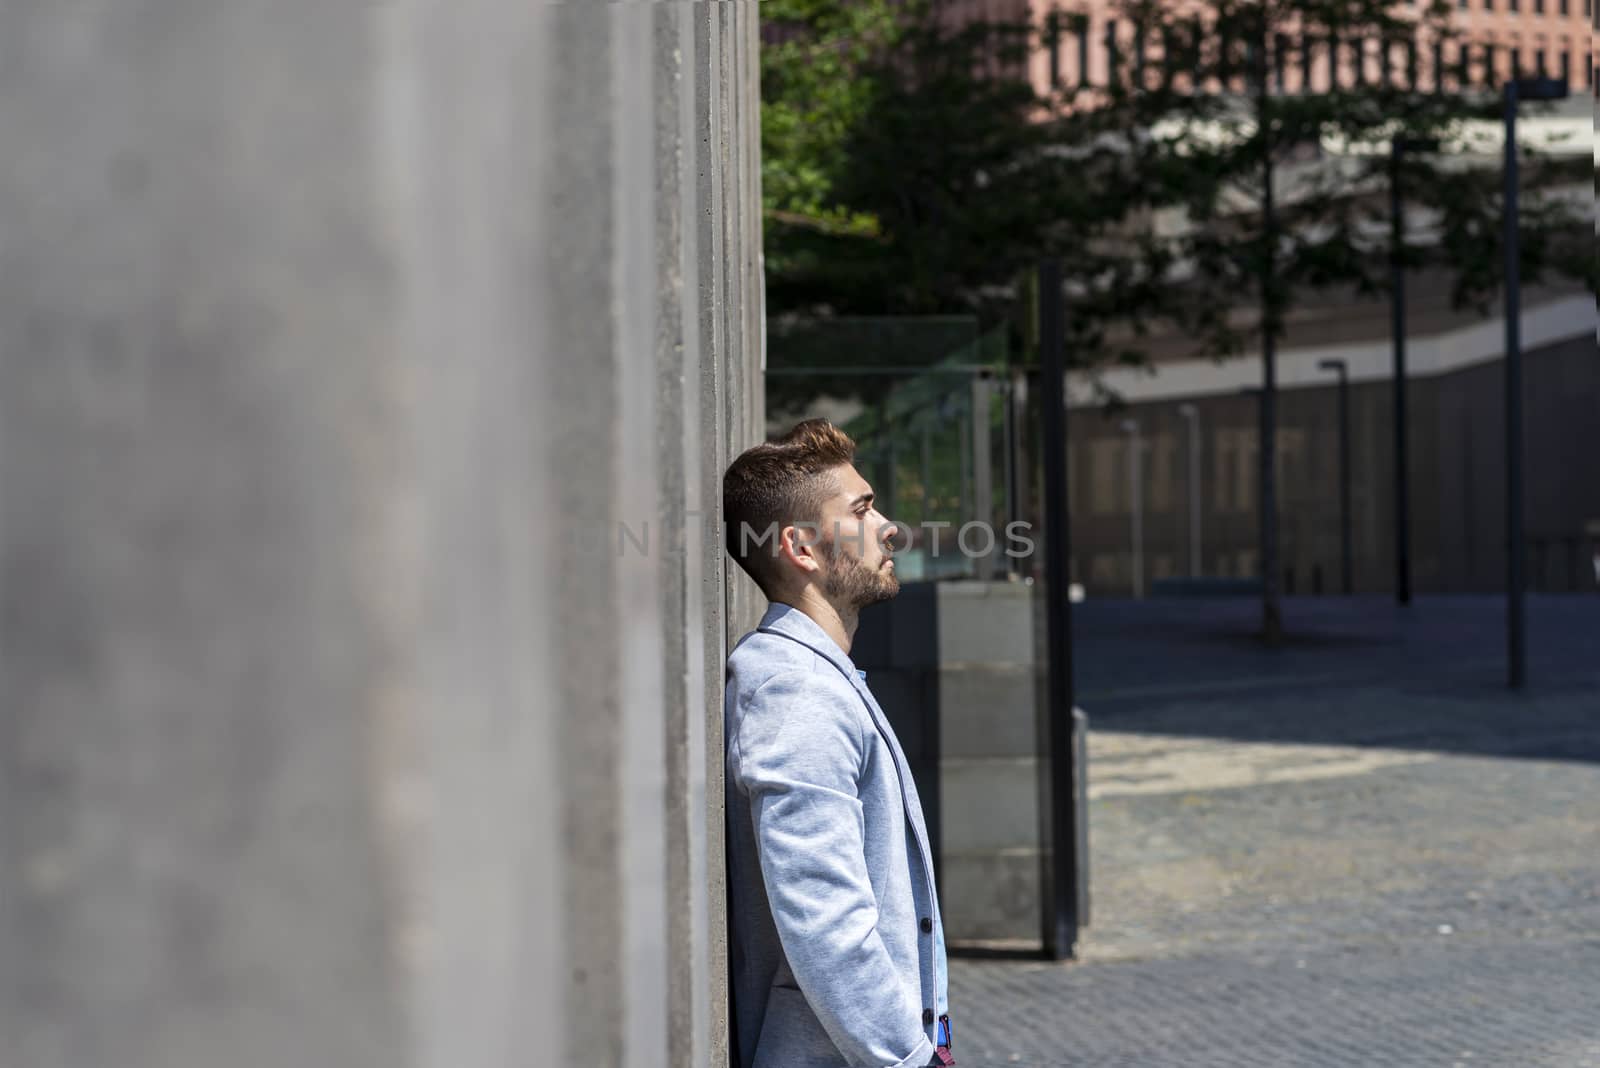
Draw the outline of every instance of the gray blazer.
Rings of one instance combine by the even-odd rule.
[[[731,958],[738,1068],[789,1068],[926,1065],[932,1058],[937,1016],[947,1013],[946,955],[921,804],[903,752],[885,717],[853,663],[819,626],[796,608],[773,603],[756,631],[743,638],[729,658],[725,710]]]

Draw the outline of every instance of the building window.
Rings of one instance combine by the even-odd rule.
[[[1254,507],[1257,451],[1254,430],[1222,428],[1215,433],[1211,452],[1214,472],[1213,482],[1214,506],[1217,512],[1246,512]]]
[[[1569,16],[1570,0],[1559,0],[1558,5],[1558,13],[1562,16]]]
[[[1542,15],[1545,13],[1545,0],[1533,0],[1533,10],[1535,14]]]
[[[1213,461],[1214,471],[1212,482],[1214,491],[1214,509],[1219,512],[1230,511],[1232,506],[1231,479],[1233,471],[1233,430],[1218,430],[1214,436],[1212,449],[1209,451]]]
[[[1100,439],[1090,442],[1090,510],[1093,515],[1114,515],[1120,510],[1121,492],[1126,477],[1119,464],[1120,454],[1119,442],[1114,439]]]
[[[1562,50],[1559,55],[1559,76],[1562,80],[1566,80],[1570,81],[1570,71],[1571,67],[1570,58],[1570,54],[1567,50]]]
[[[1147,454],[1150,458],[1149,507],[1152,513],[1163,513],[1169,511],[1172,507],[1176,450],[1176,439],[1170,435],[1161,435],[1149,443]]]
[[[1495,0],[1484,0],[1484,11],[1495,11]]]
[[[1235,503],[1237,511],[1248,512],[1254,507],[1255,498],[1254,494],[1258,451],[1253,433],[1248,432],[1239,443],[1236,454],[1237,466],[1237,474],[1235,484]]]
[[[1507,10],[1512,13],[1517,13],[1520,9],[1520,0],[1507,0]]]
[[[1099,553],[1091,556],[1089,581],[1091,586],[1102,591],[1116,588],[1122,581],[1121,574],[1123,570],[1120,557],[1116,554],[1108,553]]]

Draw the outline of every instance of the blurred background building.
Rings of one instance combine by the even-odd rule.
[[[1102,415],[1085,384],[1071,431],[1075,574],[1094,596],[1126,596],[1175,576],[1251,577],[1257,574],[1256,425],[1258,366],[1249,357],[1223,363],[1157,355],[1149,371],[1112,371],[1098,380],[1127,404]],[[1282,475],[1283,587],[1288,594],[1341,593],[1339,388],[1325,361],[1342,361],[1348,370],[1353,591],[1388,592],[1394,583],[1392,365],[1386,302],[1322,299],[1301,310],[1280,351],[1281,417],[1277,445]],[[1501,377],[1503,320],[1451,309],[1442,279],[1424,276],[1412,280],[1410,391],[1413,583],[1420,593],[1487,592],[1502,588],[1505,568]],[[1534,590],[1594,591],[1595,520],[1600,519],[1600,491],[1586,429],[1600,405],[1600,363],[1595,360],[1595,307],[1592,295],[1574,286],[1528,292],[1525,333],[1528,402],[1540,415],[1527,426],[1529,573]],[[1130,523],[1136,508],[1144,514],[1138,576]]]
[[[1510,77],[1513,70],[1569,78],[1576,88],[1591,88],[1595,48],[1591,31],[1595,13],[1593,0],[1449,0],[1451,25],[1461,37],[1443,44],[1442,60],[1453,71],[1462,62],[1462,48],[1468,49],[1467,61],[1482,72],[1485,62],[1498,81]],[[1107,38],[1132,46],[1128,20],[1118,0],[1084,0],[1067,4],[1054,0],[940,0],[939,8],[952,23],[976,20],[1023,21],[1043,27],[1054,17],[1062,32],[1029,60],[1028,75],[1041,90],[1085,78],[1094,85],[1105,83],[1108,52],[1102,47]],[[1284,88],[1292,92],[1326,88],[1336,77],[1339,84],[1383,80],[1385,63],[1375,41],[1346,42],[1335,67],[1325,55],[1315,58],[1308,73],[1299,63],[1286,64]],[[1176,18],[1206,12],[1208,5],[1191,0],[1165,6]],[[1080,48],[1076,39],[1081,32],[1093,46]],[[1395,54],[1392,67],[1398,75],[1403,61]],[[1425,5],[1408,5],[1415,14]]]
[[[1047,739],[1062,710],[1048,707],[1045,598],[1052,586],[1089,601],[1128,600],[1127,606],[1083,610],[1134,648],[1141,625],[1170,635],[1185,609],[1137,602],[1164,597],[1262,597],[1260,289],[1248,270],[1235,289],[1205,289],[1245,341],[1223,358],[1136,296],[1094,349],[1068,350],[1066,468],[1070,547],[1065,574],[1051,575],[1036,549],[1043,525],[1039,295],[1029,266],[1008,257],[1049,233],[1075,206],[1069,196],[1011,215],[981,210],[986,198],[1051,197],[1051,187],[1093,181],[1082,141],[1106,136],[1059,120],[1106,104],[1108,80],[1152,86],[1162,79],[1163,34],[1137,30],[1121,4],[1064,5],[947,0],[931,9],[943,31],[988,24],[1000,34],[943,52],[912,36],[906,51],[933,66],[952,55],[981,57],[967,93],[1026,78],[1032,94],[984,98],[1059,131],[1043,151],[1086,161],[995,191],[996,176],[1042,154],[1027,136],[882,68],[880,111],[838,109],[863,127],[843,148],[858,165],[842,172],[839,212],[768,228],[769,264],[784,256],[787,307],[768,324],[767,432],[778,433],[804,415],[828,415],[858,439],[860,465],[889,515],[914,531],[897,568],[906,589],[894,603],[864,615],[855,653],[907,746],[935,822],[945,923],[956,949],[1035,951],[1049,913],[1051,851],[1071,847],[1049,823]],[[1395,330],[1385,264],[1375,287],[1341,283],[1299,289],[1275,345],[1277,586],[1288,597],[1397,593]],[[1405,238],[1428,262],[1406,270],[1409,595],[1500,593],[1506,585],[1505,324],[1495,284],[1485,299],[1459,300],[1464,258],[1443,246],[1440,189],[1415,185],[1402,192]],[[1264,91],[1289,98],[1351,90],[1353,106],[1400,106],[1400,88],[1490,102],[1514,72],[1570,78],[1574,98],[1524,116],[1520,141],[1569,168],[1550,196],[1574,208],[1574,241],[1593,219],[1590,6],[1522,3],[1522,10],[1472,5],[1450,12],[1457,38],[1391,42],[1286,31],[1274,40]],[[1600,462],[1588,439],[1600,402],[1595,296],[1585,280],[1552,273],[1521,287],[1528,589],[1591,595],[1600,588]],[[1324,135],[1289,146],[1276,161],[1277,208],[1286,214],[1326,182],[1327,198],[1312,228],[1355,217],[1351,255],[1382,265],[1391,245],[1391,176],[1369,166],[1391,148],[1387,131],[1371,146]],[[1179,208],[1132,213],[1123,226],[1180,242],[1205,225],[1236,234],[1263,217],[1258,186],[1203,217]],[[1498,177],[1504,143],[1497,123],[1480,114],[1463,118],[1438,160],[1442,172]],[[805,275],[810,253],[844,272],[872,262],[872,243],[883,249],[884,281],[868,300]],[[876,127],[915,128],[949,142],[891,153],[871,140]],[[930,219],[946,220],[953,253],[907,237]],[[961,280],[917,291],[903,279],[918,269]],[[1164,5],[1156,26],[1209,11],[1209,5]],[[877,211],[882,230],[848,231],[849,210]],[[1223,94],[1245,102],[1253,88],[1239,62]],[[1192,283],[1199,268],[1181,257],[1166,276],[1174,288]],[[803,40],[798,20],[768,27],[773,45]],[[1011,555],[1005,529],[1024,523],[1032,552]],[[1064,305],[1091,302],[1092,280],[1068,282]],[[1214,601],[1187,614],[1195,627],[1229,614]],[[785,106],[791,69],[780,60],[771,88]],[[906,314],[873,314],[872,302],[907,305]],[[1007,160],[983,136],[1022,146]],[[1001,267],[958,274],[987,255]],[[1184,669],[1151,663],[1152,681]],[[964,183],[958,167],[982,168],[979,181]],[[943,120],[916,127],[919,106]],[[1485,216],[1498,237],[1498,200]],[[1070,270],[1077,248],[1058,252]]]
[[[1038,522],[1038,505],[1025,483],[1039,462],[1021,433],[1035,374],[1007,367],[1003,333],[982,334],[975,319],[843,319],[774,329],[768,390],[769,434],[809,411],[830,414],[860,437],[864,464],[893,517],[925,530],[912,545],[900,573],[908,577],[993,578],[1022,569],[998,536],[993,556],[965,554],[955,542],[963,523]],[[1148,366],[1071,375],[1068,470],[1073,528],[1073,579],[1093,597],[1147,596],[1173,578],[1251,579],[1258,574],[1257,439],[1259,360],[1253,353],[1224,361],[1189,356],[1189,338],[1157,334],[1140,340],[1152,355]],[[1352,592],[1389,592],[1394,582],[1392,367],[1387,304],[1382,299],[1324,295],[1299,310],[1280,353],[1281,420],[1276,439],[1282,473],[1283,583],[1290,594],[1340,593],[1344,590],[1340,482],[1341,433],[1349,435]],[[1502,588],[1505,565],[1500,357],[1503,320],[1451,307],[1443,279],[1424,274],[1411,282],[1412,581],[1424,593],[1490,592]],[[1595,303],[1588,291],[1558,284],[1526,293],[1527,398],[1541,415],[1527,426],[1529,573],[1532,589],[1554,592],[1596,590],[1600,492],[1589,428],[1600,405],[1600,361],[1595,360]],[[834,369],[811,361],[822,351],[864,354],[874,365]],[[1349,379],[1348,426],[1341,429],[1338,381],[1327,362],[1342,361]]]

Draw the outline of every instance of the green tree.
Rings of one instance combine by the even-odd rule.
[[[1146,263],[1129,255],[1130,219],[1160,188],[1143,170],[1137,140],[1126,135],[1133,113],[1128,106],[1074,107],[1071,95],[1040,96],[1022,73],[1038,42],[1038,28],[1016,23],[945,24],[931,4],[858,0],[771,0],[762,7],[770,40],[763,50],[763,182],[769,310],[898,315],[974,311],[987,323],[1007,316],[1020,298],[1016,280],[1046,255],[1071,254],[1071,271],[1080,279],[1097,279],[1094,306],[1080,305],[1080,319],[1098,321],[1140,305],[1139,280],[1148,276]]]

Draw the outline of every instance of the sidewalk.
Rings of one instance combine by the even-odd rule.
[[[1531,598],[1531,689],[1520,697],[1503,690],[1500,603],[1492,598],[1428,598],[1405,611],[1377,598],[1290,603],[1291,647],[1268,654],[1244,637],[1254,616],[1252,602],[1088,604],[1076,611],[1079,694],[1090,715],[1092,920],[1076,963],[952,961],[959,1064],[1201,1066],[1600,1065],[1600,597]]]

